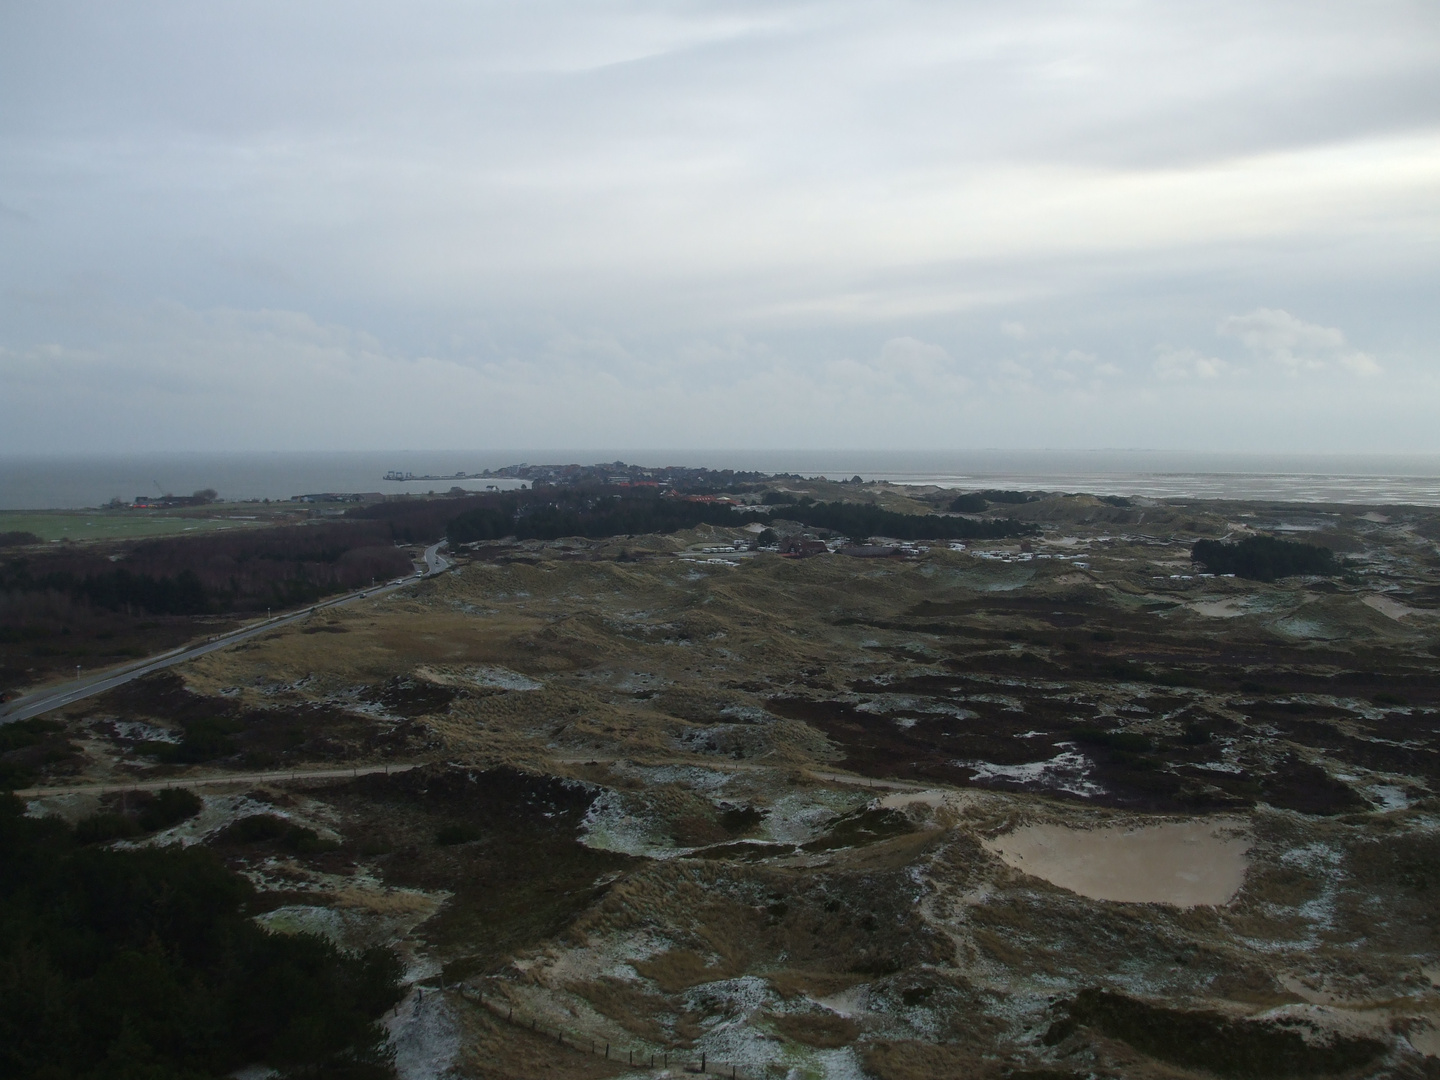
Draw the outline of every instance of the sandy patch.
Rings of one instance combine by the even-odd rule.
[[[1399,602],[1390,597],[1376,594],[1363,597],[1361,602],[1368,607],[1394,620],[1398,621],[1408,616],[1433,616],[1435,612],[1414,608]]]
[[[921,791],[907,791],[897,792],[880,798],[876,803],[877,808],[903,810],[913,805],[922,805],[932,808],[938,808],[944,804],[951,793],[935,788]]]
[[[1055,825],[1029,825],[985,842],[985,846],[1010,866],[1092,899],[1134,903],[1162,903],[1182,907],[1227,904],[1243,884],[1250,841],[1241,831],[1245,823],[1238,819],[1218,819],[1127,828],[1119,826],[1092,830],[1078,830]]]
[[[1218,600],[1200,601],[1193,602],[1185,605],[1191,610],[1203,616],[1214,618],[1234,618],[1246,614],[1244,603],[1241,599],[1232,597]]]
[[[1408,1040],[1417,1051],[1429,1057],[1440,1057],[1440,1029],[1435,1026],[1433,1022],[1428,1022],[1422,1026],[1418,1025],[1409,1032],[1407,1036]]]

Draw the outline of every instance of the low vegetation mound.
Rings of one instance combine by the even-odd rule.
[[[1262,536],[1252,536],[1235,543],[1207,540],[1198,540],[1192,551],[1192,559],[1214,574],[1233,574],[1239,577],[1266,582],[1293,575],[1332,575],[1340,571],[1340,567],[1331,551],[1320,546]]]
[[[39,770],[45,767],[67,762],[76,756],[78,749],[65,735],[63,725],[56,721],[42,718],[33,718],[0,725],[0,790],[25,787],[35,781]]]
[[[384,949],[350,957],[319,937],[271,935],[249,918],[253,887],[202,848],[115,850],[80,845],[69,828],[57,820],[28,818],[19,799],[0,798],[0,1075],[55,1079],[121,1077],[172,1080],[224,1075],[260,1063],[286,1076],[376,1078],[392,1075],[378,1018],[399,1000],[399,963]]]
[[[153,793],[142,791],[128,792],[119,797],[119,805],[84,818],[76,824],[74,834],[76,841],[83,844],[103,843],[153,832],[170,827],[197,815],[202,808],[202,800],[193,792],[182,787]]]
[[[1299,1031],[1273,1023],[1233,1019],[1214,1012],[1175,1010],[1149,1004],[1113,992],[1091,989],[1082,991],[1070,1005],[1069,1016],[1052,1027],[1044,1039],[1050,1045],[1063,1040],[1076,1025],[1084,1025],[1121,1040],[1148,1055],[1184,1068],[1192,1068],[1236,1080],[1263,1080],[1286,1077],[1308,1077],[1347,1072],[1374,1060],[1385,1048],[1375,1040],[1334,1036],[1328,1041],[1308,1041]]]

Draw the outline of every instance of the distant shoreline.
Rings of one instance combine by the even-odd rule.
[[[908,485],[931,484],[962,489],[992,487],[1058,490],[1159,498],[1177,497],[1335,503],[1440,505],[1440,454],[1271,454],[1118,450],[826,451],[804,450],[531,450],[488,451],[322,452],[0,456],[0,511],[89,509],[117,498],[215,488],[225,500],[261,499],[284,500],[309,491],[357,491],[424,494],[430,484],[438,492],[456,486],[480,492],[497,480],[481,475],[521,463],[577,464],[623,461],[651,466],[682,465],[844,478],[854,475]],[[434,481],[387,481],[384,474],[395,471],[435,477]]]

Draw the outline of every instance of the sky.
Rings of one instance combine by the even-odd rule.
[[[1440,452],[1440,6],[1432,0],[1005,1],[437,2],[0,0],[0,454],[592,446],[912,449],[1137,447],[1191,451]]]

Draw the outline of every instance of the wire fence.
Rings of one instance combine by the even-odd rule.
[[[737,1064],[715,1060],[707,1054],[672,1048],[653,1049],[647,1046],[640,1049],[616,1046],[607,1041],[569,1031],[557,1025],[540,1023],[536,1017],[516,1013],[513,1002],[503,998],[487,997],[472,987],[452,985],[443,988],[443,992],[457,994],[466,1001],[481,1007],[494,1016],[520,1029],[542,1037],[553,1038],[557,1045],[596,1056],[633,1068],[665,1069],[678,1068],[683,1072],[728,1078],[732,1080],[761,1080],[762,1076],[777,1075],[768,1068],[763,1075],[741,1069]]]

